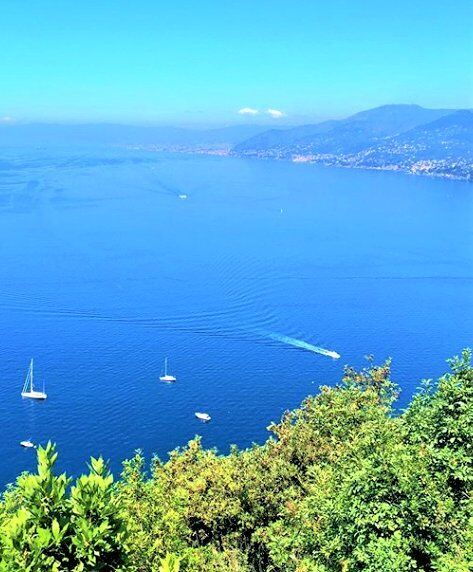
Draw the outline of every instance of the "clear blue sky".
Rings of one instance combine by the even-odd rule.
[[[55,0],[2,0],[0,14],[0,117],[22,120],[154,122],[179,124],[251,121],[286,122],[342,116],[384,103],[417,103],[427,107],[473,107],[472,37],[473,3],[469,0],[351,0],[285,0]],[[272,118],[267,114],[237,115],[242,108],[283,110],[284,118]]]

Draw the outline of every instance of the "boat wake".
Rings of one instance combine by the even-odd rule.
[[[281,334],[273,332],[259,332],[272,340],[279,342],[301,349],[336,359],[341,358],[340,354],[335,351],[326,349],[309,343],[305,341]]]

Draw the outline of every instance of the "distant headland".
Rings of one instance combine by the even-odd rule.
[[[91,124],[0,123],[0,147],[92,145],[121,146],[150,151],[209,154],[249,158],[289,160],[297,163],[308,162],[331,166],[395,171],[469,181],[473,181],[473,110],[427,109],[417,105],[396,104],[383,106],[357,113],[345,119],[331,120],[313,124],[268,129],[267,125],[243,124],[210,129],[193,129],[168,126],[142,125],[137,126],[105,123]]]

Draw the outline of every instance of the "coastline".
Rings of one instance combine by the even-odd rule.
[[[348,169],[397,172],[397,173],[473,183],[473,164],[458,161],[452,164],[439,160],[424,160],[406,164],[369,165],[355,160],[353,156],[345,155],[311,154],[293,154],[289,155],[264,153],[235,153],[230,146],[225,145],[213,147],[198,147],[155,145],[128,145],[124,147],[131,150],[140,150],[150,152],[164,152],[187,155],[205,155],[257,160],[269,160],[313,164],[325,167],[334,167]],[[456,169],[465,173],[445,172],[440,169]]]

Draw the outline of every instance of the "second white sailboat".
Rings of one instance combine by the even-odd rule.
[[[166,356],[164,363],[164,374],[159,377],[159,381],[171,383],[178,381],[177,380],[173,375],[168,374],[168,359]]]
[[[44,400],[48,397],[44,390],[44,383],[43,386],[43,391],[38,391],[34,389],[33,359],[31,359],[29,368],[28,372],[21,394],[22,398],[27,398],[39,400]]]

